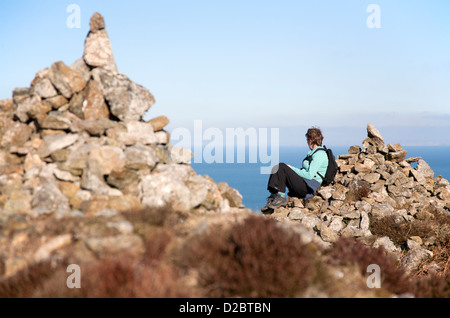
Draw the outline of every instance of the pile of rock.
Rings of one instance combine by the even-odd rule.
[[[382,245],[391,252],[400,252],[400,248],[394,245],[388,237],[375,238],[370,231],[370,224],[373,218],[382,218],[389,215],[395,216],[399,222],[411,222],[416,219],[434,218],[430,211],[438,211],[448,214],[450,209],[450,186],[448,181],[441,176],[434,177],[434,172],[426,162],[420,157],[406,158],[407,152],[398,144],[385,144],[380,132],[372,125],[368,124],[367,129],[368,137],[362,142],[362,146],[351,146],[347,154],[338,156],[337,161],[339,170],[335,180],[335,184],[320,188],[314,197],[306,201],[291,198],[288,207],[276,210],[272,217],[279,219],[286,218],[304,225],[319,236],[326,243],[332,243],[342,236],[361,238],[375,247]],[[422,246],[421,254],[425,257],[430,255],[431,251],[424,251]],[[417,253],[417,244],[411,244]]]
[[[89,218],[95,216],[118,216],[122,211],[138,210],[145,207],[156,208],[167,206],[188,213],[219,213],[242,209],[242,198],[238,192],[224,183],[218,185],[208,177],[197,175],[190,166],[191,151],[171,146],[169,133],[164,129],[169,122],[165,115],[145,122],[142,118],[156,100],[148,90],[117,71],[103,17],[96,12],[91,19],[89,33],[85,43],[84,56],[69,66],[60,61],[38,72],[28,88],[16,88],[11,99],[0,101],[0,247],[0,275],[10,275],[31,262],[42,259],[52,251],[73,243],[75,239],[73,234],[66,233],[56,237],[49,237],[43,229],[36,229],[37,219],[49,218],[58,219],[68,217]],[[105,246],[128,249],[132,246],[140,246],[138,237],[132,235],[132,230],[120,223],[112,223],[113,228],[118,224],[117,237],[103,241],[103,234],[90,231],[85,236],[77,234],[91,250],[109,250]],[[96,218],[96,222],[111,223],[109,219]],[[41,237],[38,241],[31,241],[31,237]]]

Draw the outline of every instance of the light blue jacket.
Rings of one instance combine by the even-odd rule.
[[[314,153],[313,158],[310,165],[309,160],[304,160],[302,164],[303,166],[301,169],[294,167],[291,168],[306,181],[309,180],[314,180],[321,184],[323,180],[318,173],[325,177],[328,165],[328,157],[326,151],[317,150],[324,147],[321,146],[309,151],[307,155],[310,156]]]

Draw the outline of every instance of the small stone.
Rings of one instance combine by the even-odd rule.
[[[77,93],[84,89],[87,83],[85,79],[77,72],[73,70],[60,61],[53,63],[49,71],[49,78],[53,84],[58,90],[65,98],[71,98],[73,94]]]
[[[0,100],[0,112],[5,113],[13,113],[15,109],[13,100],[11,99],[7,99],[3,100]]]
[[[55,88],[51,82],[48,78],[38,78],[34,83],[31,88],[31,94],[35,94],[41,97],[42,98],[49,98],[54,97],[58,94]]]
[[[91,74],[89,66],[87,65],[86,64],[83,58],[78,58],[71,66],[70,64],[70,68],[79,73],[84,79],[88,83],[91,78]]]
[[[75,134],[70,134],[68,135],[58,135],[45,137],[38,150],[38,154],[41,158],[45,158],[54,152],[61,149],[68,147],[76,142],[79,136]]]
[[[322,198],[326,200],[330,199],[333,195],[333,193],[337,190],[333,187],[320,187],[318,191],[318,193]]]
[[[319,232],[320,237],[326,242],[336,242],[338,237],[337,237],[336,233],[323,223],[319,223],[315,226],[315,230]]]
[[[377,138],[383,141],[383,138],[379,131],[371,124],[370,123],[367,125],[367,129],[368,137],[373,138]]]
[[[426,162],[422,159],[419,159],[417,165],[416,170],[420,173],[426,178],[433,178],[434,176],[434,172]]]
[[[380,178],[380,174],[378,173],[370,173],[363,176],[363,180],[364,180],[372,184],[376,183]]]
[[[394,145],[390,144],[387,145],[389,151],[392,152],[398,152],[403,150],[403,149],[399,143],[398,143]]]
[[[406,156],[407,152],[406,150],[400,150],[402,151],[390,152],[388,154],[388,160],[395,162],[400,162],[404,160]]]
[[[47,114],[39,115],[37,118],[38,123],[41,129],[65,130],[69,129],[71,125],[71,121],[60,114],[61,113],[55,112],[51,112]]]
[[[361,215],[359,211],[348,211],[340,214],[345,219],[360,219]]]
[[[84,100],[82,104],[82,109],[84,120],[104,118],[109,118],[110,114],[109,110],[106,104],[100,89],[100,84],[94,80],[91,80],[84,91]]]
[[[35,95],[31,96],[26,95],[23,99],[21,97],[20,101],[14,102],[18,106],[17,107],[14,114],[21,122],[27,123],[30,119],[28,113],[33,107],[33,106],[41,101],[40,97]]]
[[[348,151],[349,154],[359,154],[361,151],[361,147],[357,145],[354,145],[350,147]]]
[[[68,104],[69,102],[64,96],[58,95],[57,96],[47,99],[45,101],[51,105],[53,109],[58,109],[62,106]]]
[[[236,207],[238,208],[243,207],[242,200],[243,198],[239,191],[231,187],[225,182],[219,182],[217,185],[220,192],[223,198],[228,200],[230,208],[231,207]]]
[[[397,253],[401,252],[401,249],[395,246],[394,244],[388,236],[384,236],[380,238],[379,238],[373,243],[372,247],[376,248],[381,247],[382,247],[387,251],[393,253]]]
[[[155,132],[155,136],[157,140],[157,143],[162,145],[166,145],[170,143],[170,133],[166,131],[162,130]]]
[[[338,233],[344,228],[343,217],[341,216],[333,216],[331,221],[329,225],[328,226],[333,232]]]
[[[301,220],[305,217],[305,213],[309,212],[308,211],[307,209],[297,207],[293,207],[289,212],[289,216],[288,214],[289,219],[294,220]]]
[[[100,13],[96,12],[95,12],[91,18],[89,25],[90,25],[90,31],[92,32],[96,32],[100,30],[105,28],[105,24],[103,16]]]
[[[163,128],[169,124],[169,119],[165,116],[160,116],[150,120],[149,123],[152,125],[155,132],[162,130]]]
[[[406,269],[408,271],[412,271],[416,270],[423,260],[429,258],[433,256],[432,252],[426,249],[421,247],[415,246],[415,248],[410,249],[401,259],[401,263],[402,267]]]
[[[45,214],[55,213],[59,215],[62,215],[70,211],[70,208],[68,200],[54,184],[50,182],[47,182],[41,187],[37,189],[35,194],[31,203],[32,205],[31,216],[39,216]]]
[[[420,237],[416,236],[407,239],[406,245],[408,249],[409,250],[419,248],[421,248],[422,240]]]
[[[372,167],[369,166],[359,162],[355,164],[354,169],[356,172],[361,173],[371,173],[372,171]]]
[[[152,148],[148,147],[138,144],[127,148],[124,153],[126,160],[125,167],[131,169],[137,170],[148,169],[152,169],[156,165],[157,161],[156,153]]]
[[[188,149],[181,148],[170,145],[169,149],[173,162],[181,164],[190,164],[193,156],[192,152]]]
[[[70,234],[64,234],[53,238],[44,244],[35,252],[34,257],[34,261],[39,262],[41,262],[49,258],[53,252],[64,247],[64,246],[69,245],[72,241],[72,235]]]
[[[365,212],[361,212],[360,229],[364,231],[370,230],[369,229],[370,225],[370,220],[368,215],[369,214]]]

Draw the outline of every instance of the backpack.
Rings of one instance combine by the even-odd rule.
[[[319,172],[318,175],[323,179],[322,186],[327,186],[333,183],[338,170],[338,167],[336,162],[335,157],[331,149],[326,148],[326,146],[323,146],[323,148],[319,148],[315,151],[314,151],[312,155],[306,157],[305,160],[308,160],[310,164],[312,160],[312,156],[318,151],[324,151],[327,153],[328,159],[328,165],[327,170],[325,176],[322,176]]]

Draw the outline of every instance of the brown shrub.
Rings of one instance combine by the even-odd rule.
[[[145,224],[149,225],[162,227],[163,226],[168,226],[173,225],[183,220],[185,217],[182,213],[177,211],[170,207],[152,208],[146,207],[146,208],[128,211],[123,213],[123,214],[131,223],[136,224]]]
[[[370,193],[371,191],[369,182],[366,181],[359,178],[355,178],[350,181],[350,182],[348,186],[349,188],[349,192],[347,193],[346,200],[348,202],[355,202],[360,200],[364,197],[367,197]]]
[[[397,246],[401,246],[406,244],[406,240],[412,236],[419,236],[422,238],[426,238],[430,236],[433,232],[434,226],[434,222],[431,220],[414,220],[411,222],[404,221],[399,223],[395,215],[389,215],[381,218],[372,218],[371,220],[370,229],[373,234],[379,236],[388,236]]]
[[[433,264],[439,268],[439,274],[446,275],[450,274],[450,232],[448,229],[442,232],[438,232],[433,245],[429,248],[433,254],[432,256],[424,261],[419,268],[417,274],[420,275],[426,275],[428,271],[427,270],[428,264]]]
[[[416,283],[414,287],[414,294],[416,298],[450,298],[450,273],[444,273],[446,274],[438,273],[434,273],[428,276],[417,278]]]
[[[10,277],[1,279],[0,282],[0,298],[28,298],[32,297],[36,289],[40,288],[44,283],[54,275],[55,270],[64,266],[64,262],[57,264],[53,264],[49,261],[34,264]]]
[[[68,288],[66,283],[70,274],[66,270],[68,264],[61,264],[57,266],[51,266],[51,261],[31,266],[8,279],[0,280],[0,297],[22,298],[27,297],[54,298],[139,298],[143,297],[164,298],[194,297],[200,295],[196,290],[184,285],[177,271],[173,266],[167,254],[168,245],[172,242],[173,235],[171,228],[153,226],[151,231],[143,233],[146,249],[142,256],[124,254],[117,254],[87,262],[77,259],[71,259],[71,263],[79,264],[81,273],[81,288]],[[147,216],[140,215],[145,219]]]
[[[81,288],[75,288],[71,289],[66,286],[66,280],[68,276],[64,269],[60,269],[57,273],[34,290],[33,297],[46,298],[181,298],[190,297],[198,295],[195,290],[185,287],[181,282],[175,270],[168,264],[161,263],[148,265],[138,259],[125,255],[119,257],[107,258],[94,262],[80,264],[81,278]]]
[[[257,216],[251,216],[242,223],[235,225],[227,231],[215,229],[192,242],[188,243],[184,251],[182,261],[187,268],[196,268],[199,273],[199,283],[205,288],[208,297],[291,297],[302,292],[312,280],[314,275],[314,254],[310,248],[302,243],[299,235],[284,230],[278,226],[275,220]]]
[[[85,298],[168,298],[189,297],[192,293],[181,285],[178,276],[175,271],[170,265],[161,263],[148,265],[142,262],[125,256],[121,258],[105,259],[95,264],[87,265],[82,272],[87,273],[83,278],[79,296]]]
[[[381,287],[386,290],[396,294],[411,292],[412,288],[405,271],[400,268],[394,258],[387,254],[383,248],[372,248],[367,246],[362,243],[357,241],[353,238],[345,238],[341,237],[327,253],[329,265],[340,265],[347,266],[356,265],[360,270],[361,276],[366,276],[368,265],[375,264],[381,267]]]

